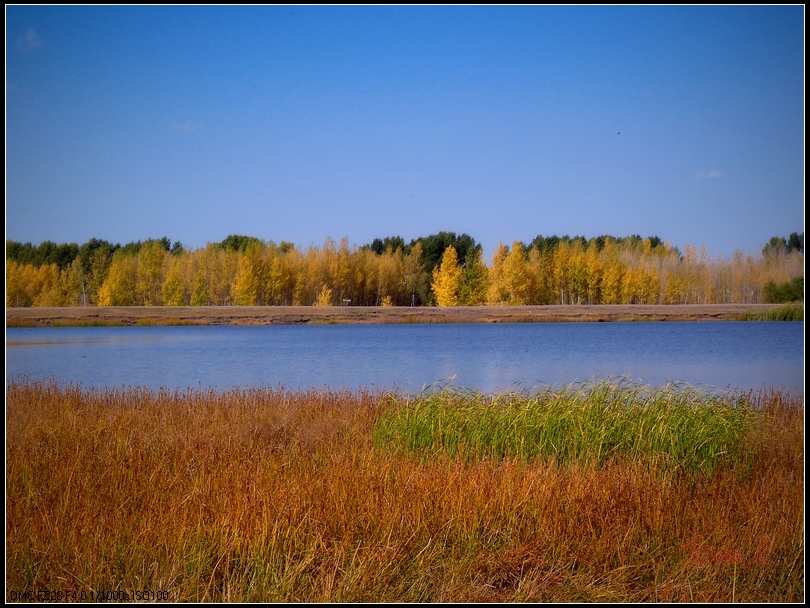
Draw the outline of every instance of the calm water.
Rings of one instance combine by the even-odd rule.
[[[634,383],[656,386],[672,381],[686,382],[702,390],[781,388],[804,394],[804,331],[802,322],[650,322],[638,323],[464,324],[432,325],[349,325],[220,327],[19,328],[6,330],[6,379],[24,376],[30,379],[53,378],[90,387],[143,386],[151,388],[219,388],[261,386],[295,388],[383,388],[417,392],[425,386],[439,383],[489,392],[533,388],[621,376]]]

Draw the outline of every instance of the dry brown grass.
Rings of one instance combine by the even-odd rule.
[[[727,466],[708,477],[661,470],[631,460],[596,466],[558,466],[552,461],[418,459],[373,446],[372,430],[384,407],[398,407],[397,401],[369,392],[251,390],[159,392],[136,389],[94,391],[49,383],[9,383],[6,395],[6,594],[69,591],[68,600],[106,591],[165,593],[170,601],[411,601],[452,602],[503,601],[712,601],[802,601],[804,594],[803,398],[773,392],[749,396],[765,413],[751,440],[758,446],[752,470],[745,472]]]

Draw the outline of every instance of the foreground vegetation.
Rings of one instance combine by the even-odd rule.
[[[682,387],[654,390],[604,384],[531,394],[487,395],[452,392],[409,396],[363,391],[287,391],[279,389],[156,391],[134,388],[101,390],[12,379],[6,392],[6,598],[36,599],[38,591],[60,592],[69,599],[120,598],[126,593],[173,601],[673,601],[802,601],[804,594],[803,397],[772,390],[712,398]]]

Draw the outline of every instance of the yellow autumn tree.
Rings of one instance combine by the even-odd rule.
[[[586,286],[587,304],[597,304],[601,302],[601,287],[604,268],[603,264],[599,257],[598,246],[595,239],[590,239],[585,256]]]
[[[668,276],[664,288],[664,304],[682,304],[685,291],[685,281],[681,275],[673,273]]]
[[[327,270],[322,253],[318,247],[310,246],[306,251],[297,270],[294,299],[294,305],[310,305],[317,300],[319,294],[324,284],[329,285],[330,283]],[[330,245],[329,240],[326,247]]]
[[[351,263],[355,252],[349,245],[348,237],[344,237],[338,246],[337,253],[330,261],[330,266],[329,273],[335,287],[337,300],[341,304],[345,298],[351,300],[353,296],[352,291],[352,280]]]
[[[195,289],[198,293],[197,301],[202,300],[203,291],[207,292],[205,299],[208,305],[233,305],[232,291],[239,269],[239,263],[242,253],[236,250],[224,248],[214,243],[209,243],[204,250],[199,252],[197,276],[195,282]],[[199,284],[201,273],[205,284],[204,290]]]
[[[559,296],[559,303],[564,305],[573,303],[571,296],[571,246],[565,241],[560,241],[557,245],[552,256],[553,266],[553,282],[556,292]]]
[[[134,297],[136,304],[150,306],[163,304],[163,283],[165,282],[167,262],[169,254],[160,241],[150,241],[143,244],[135,257],[135,290]]]
[[[282,304],[285,285],[285,275],[283,271],[282,258],[283,254],[273,247],[271,247],[268,255],[267,267],[266,305],[278,305]]]
[[[60,280],[60,272],[57,264],[47,264],[40,267],[38,271],[37,287],[37,292],[33,300],[33,306],[38,307],[58,307],[66,305],[65,295]]]
[[[254,306],[264,304],[263,299],[266,280],[266,264],[264,258],[264,248],[259,243],[249,246],[238,262],[238,268],[231,292],[235,306]]]
[[[401,250],[397,249],[395,253],[390,246],[382,254],[372,258],[376,271],[372,273],[375,278],[376,290],[376,294],[374,300],[374,305],[380,305],[386,296],[390,297],[393,300],[402,298],[404,287],[404,272],[402,266],[402,259]]]
[[[642,287],[643,273],[643,268],[634,268],[627,266],[622,282],[622,304],[636,304],[640,303]]]
[[[552,250],[542,251],[534,246],[529,252],[528,259],[528,264],[530,283],[529,304],[540,305],[552,304],[555,300],[555,290],[553,284],[553,275]]]
[[[501,305],[508,301],[508,293],[505,281],[505,263],[509,253],[509,248],[500,241],[493,255],[492,262],[488,272],[489,278],[489,285],[487,299],[488,305]]]
[[[197,275],[193,291],[191,297],[191,306],[205,306],[209,305],[210,297],[208,286],[208,281],[204,270],[200,268]]]
[[[31,306],[33,299],[30,289],[30,287],[34,282],[32,278],[37,272],[31,264],[20,264],[15,261],[6,259],[6,307],[26,307]]]
[[[600,295],[599,303],[606,304],[618,304],[622,303],[623,280],[626,268],[624,263],[619,258],[620,252],[618,246],[608,237],[605,241],[605,245],[602,253],[601,260]]]
[[[98,294],[98,306],[129,306],[136,305],[135,297],[136,275],[136,261],[135,257],[119,250],[114,255],[107,277],[99,289]]]
[[[268,303],[282,305],[292,305],[295,298],[297,286],[297,279],[303,260],[302,254],[298,248],[289,243],[282,242],[271,259],[272,263],[269,267],[268,281],[272,292],[272,298]]]
[[[637,280],[639,287],[637,296],[641,304],[658,304],[661,285],[658,273],[654,267],[649,268],[639,269],[639,274]]]
[[[583,246],[583,242],[579,239],[575,239],[572,244],[570,249],[569,270],[570,300],[572,304],[581,304],[583,300],[587,301],[588,280],[586,254]]]
[[[162,286],[164,306],[184,306],[186,302],[185,287],[182,280],[182,261],[178,256],[171,260],[171,266],[166,279]]]
[[[461,273],[461,269],[458,264],[458,257],[456,249],[450,244],[445,250],[439,267],[435,268],[433,272],[433,280],[431,284],[439,306],[457,306],[459,303],[459,278]]]
[[[507,303],[510,305],[525,305],[530,291],[530,274],[527,260],[525,255],[523,246],[520,241],[514,242],[511,250],[504,260],[503,269],[503,274],[504,284],[507,296]]]

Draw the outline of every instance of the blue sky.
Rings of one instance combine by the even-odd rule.
[[[804,231],[804,6],[630,6],[168,7],[6,6],[6,238],[21,242],[84,242],[94,237],[118,243],[165,237],[194,249],[236,233],[318,247],[329,237],[360,246],[378,237],[400,235],[407,241],[443,230],[469,234],[483,246],[488,261],[498,242],[529,241],[538,235],[656,235],[683,250],[686,244],[705,245],[709,256],[759,252],[770,237]]]

